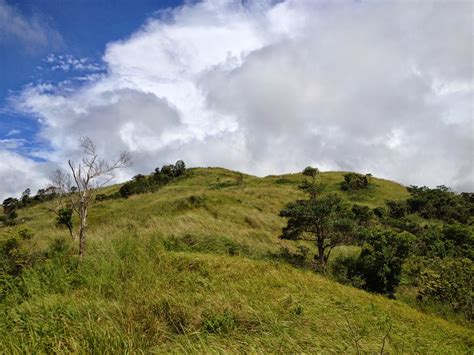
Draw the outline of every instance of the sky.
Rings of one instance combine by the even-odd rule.
[[[27,188],[36,189],[47,186],[52,171],[59,167],[66,168],[67,159],[79,160],[78,139],[89,135],[104,158],[112,159],[125,149],[131,153],[134,165],[118,174],[116,181],[123,181],[138,173],[148,173],[161,165],[182,159],[190,166],[219,166],[262,176],[299,171],[309,165],[328,170],[355,171],[393,180],[409,185],[447,185],[458,191],[474,191],[473,44],[473,1],[427,1],[211,0],[196,1],[60,0],[0,0],[0,199],[18,195]]]

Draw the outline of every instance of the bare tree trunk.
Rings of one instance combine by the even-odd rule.
[[[84,256],[85,252],[85,241],[86,237],[87,221],[87,215],[88,211],[87,204],[83,201],[81,201],[80,206],[80,218],[79,239],[79,255],[81,259]]]

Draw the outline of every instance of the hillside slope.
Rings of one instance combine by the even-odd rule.
[[[303,178],[298,174],[260,178],[245,176],[241,185],[237,173],[222,169],[193,169],[190,175],[163,188],[157,192],[97,203],[91,210],[87,256],[81,263],[76,259],[74,248],[65,231],[54,227],[54,218],[45,203],[20,212],[24,224],[0,229],[2,240],[26,227],[33,231],[34,237],[22,241],[22,248],[30,253],[35,252],[41,260],[5,287],[8,296],[1,302],[0,345],[7,352],[98,352],[109,351],[177,352],[270,351],[274,352],[359,351],[420,352],[458,353],[473,351],[474,332],[470,329],[419,312],[402,303],[338,284],[312,272],[296,269],[277,260],[272,256],[284,242],[277,239],[284,222],[277,214],[284,204],[302,196],[296,187]],[[380,207],[386,199],[402,199],[408,197],[405,188],[395,183],[373,178],[371,189],[362,193],[344,194],[349,201]],[[336,191],[344,173],[323,173],[320,178],[327,183],[327,191]],[[105,189],[106,194],[118,190],[116,186]]]

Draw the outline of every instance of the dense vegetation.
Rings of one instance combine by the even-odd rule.
[[[68,223],[77,224],[76,218],[64,211],[59,216],[53,212],[58,204],[52,192],[44,201],[14,206],[17,216],[11,218],[8,201],[0,239],[0,343],[7,352],[54,352],[193,351],[368,352],[471,352],[474,346],[472,319],[473,239],[472,194],[456,194],[442,187],[436,189],[405,187],[366,175],[367,184],[361,188],[344,189],[341,185],[348,173],[322,173],[305,169],[304,175],[299,174],[258,178],[221,169],[193,169],[171,174],[176,164],[149,176],[140,176],[123,185],[104,188],[90,212],[88,255],[81,261],[77,256],[77,245],[68,236]],[[322,215],[323,239],[328,247],[321,253],[317,246],[318,232],[307,218],[306,211]],[[127,183],[133,193],[121,194]]]

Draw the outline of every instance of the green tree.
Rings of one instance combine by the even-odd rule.
[[[324,269],[328,259],[333,248],[338,245],[347,243],[352,240],[353,222],[351,213],[349,208],[337,194],[322,195],[318,194],[315,179],[316,174],[312,174],[313,180],[307,183],[313,185],[310,189],[305,183],[299,188],[309,194],[309,200],[298,200],[289,204],[280,212],[280,216],[288,218],[287,226],[283,228],[281,238],[292,240],[309,240],[315,242],[318,252],[315,258]]]
[[[173,174],[176,178],[177,177],[184,175],[186,172],[186,168],[185,164],[183,160],[178,160],[175,164],[173,168]]]
[[[30,205],[31,203],[31,190],[32,189],[28,188],[22,193],[21,202],[22,207],[26,207]]]
[[[320,174],[319,169],[309,166],[304,169],[302,173],[303,175],[312,178],[309,180],[306,179],[300,184],[299,188],[304,191],[310,195],[310,198],[316,198],[316,197],[324,188],[324,186],[316,181],[316,177]]]

